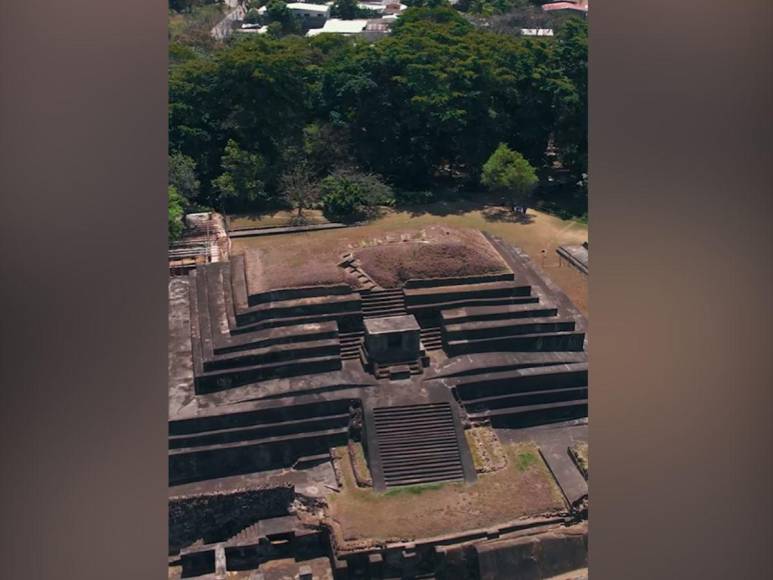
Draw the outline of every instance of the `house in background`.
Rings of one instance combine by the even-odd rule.
[[[302,19],[306,25],[322,25],[330,16],[331,5],[327,4],[316,4],[300,2],[293,3],[288,3],[287,7],[293,14]]]
[[[332,3],[322,4],[316,4],[301,2],[293,2],[286,5],[289,11],[301,20],[302,24],[307,27],[315,27],[322,26],[329,17]],[[265,5],[258,9],[258,14],[262,16],[266,14],[268,8]]]
[[[521,29],[521,36],[546,36],[551,37],[555,35],[552,29],[527,29],[523,28],[525,29]]]
[[[309,30],[306,34],[307,37],[312,37],[324,33],[329,33],[347,35],[354,35],[362,33],[366,28],[368,24],[368,19],[341,20],[343,19],[332,18],[326,21],[323,27]]]

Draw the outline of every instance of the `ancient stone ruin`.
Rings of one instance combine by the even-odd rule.
[[[258,266],[243,255],[232,255],[230,261],[207,264],[170,281],[170,386],[169,455],[170,501],[170,572],[182,577],[305,578],[543,578],[586,567],[586,483],[559,430],[541,430],[543,425],[582,424],[587,414],[588,368],[584,317],[521,251],[497,238],[479,235],[487,261],[482,273],[463,271],[463,275],[416,278],[396,259],[393,271],[368,272],[368,256],[349,250],[338,256],[343,282],[253,290],[249,282]],[[408,514],[405,531],[359,531],[347,517],[347,501],[368,501],[391,514],[433,493],[466,493],[500,477],[517,477],[531,469],[532,454],[513,455],[505,468],[505,447],[535,425],[559,452],[554,460],[541,447],[537,458],[556,490],[551,510],[526,503],[515,519],[488,519],[484,527],[455,526],[431,537],[416,537]],[[404,237],[379,243],[379,265],[392,245],[404,255],[417,255],[404,244],[433,243]],[[505,564],[521,571],[516,577],[496,573]],[[378,283],[394,273],[398,282],[387,288]],[[487,513],[472,502],[469,513]],[[495,501],[517,504],[507,494]],[[470,437],[480,427],[490,435]],[[419,523],[433,530],[431,518]]]

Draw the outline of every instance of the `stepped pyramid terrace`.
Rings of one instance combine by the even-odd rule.
[[[209,263],[170,280],[169,483],[170,576],[218,578],[504,578],[502,570],[521,569],[523,578],[548,578],[586,567],[588,361],[585,317],[521,250],[494,236],[476,231],[435,226],[346,243],[310,246],[301,253],[291,251],[279,234],[267,248],[232,251],[229,261]]]

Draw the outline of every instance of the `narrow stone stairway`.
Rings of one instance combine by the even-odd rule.
[[[403,315],[407,314],[405,303],[405,299],[403,289],[386,289],[372,290],[365,292],[360,292],[362,312],[364,318],[373,318]]]
[[[339,333],[339,339],[341,347],[341,358],[344,360],[354,360],[360,358],[360,350],[364,333],[364,331],[360,330],[351,332]]]
[[[440,326],[436,327],[421,328],[420,333],[420,339],[423,346],[426,351],[433,351],[443,349],[442,330]]]

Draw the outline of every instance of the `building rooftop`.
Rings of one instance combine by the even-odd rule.
[[[402,315],[400,316],[394,316],[379,318],[366,319],[364,322],[366,332],[370,334],[377,334],[410,331],[418,331],[420,328],[414,315]]]
[[[322,28],[309,30],[305,36],[315,36],[323,33],[346,34],[358,34],[365,30],[368,23],[367,19],[344,20],[333,18],[326,21],[325,25]]]
[[[293,10],[301,10],[311,12],[316,12],[321,14],[325,14],[329,13],[330,9],[329,5],[324,5],[308,3],[300,2],[296,2],[292,3],[287,4],[288,9]]]

